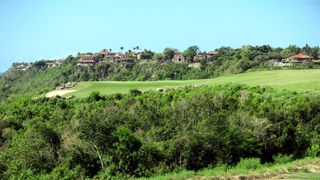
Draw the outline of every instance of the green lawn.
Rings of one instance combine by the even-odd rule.
[[[302,179],[315,180],[319,180],[320,178],[320,173],[297,173],[295,174],[290,175],[289,174],[288,179]]]
[[[127,93],[129,89],[138,89],[142,91],[150,90],[151,89],[155,90],[159,88],[165,89],[168,88],[175,88],[190,85],[215,85],[229,83],[237,83],[251,85],[269,86],[280,89],[284,89],[300,91],[309,90],[320,90],[320,69],[315,69],[311,70],[284,70],[262,71],[244,73],[236,75],[224,76],[213,79],[193,80],[183,80],[181,81],[177,80],[155,81],[145,81],[141,82],[135,81],[111,81],[89,82],[80,82],[76,87],[72,88],[79,91],[67,95],[73,95],[77,97],[83,97],[87,96],[94,91],[98,91],[102,94]]]
[[[197,171],[184,170],[180,172],[174,172],[151,177],[149,178],[137,178],[140,180],[144,180],[148,179],[155,180],[171,180],[175,179],[179,180],[190,179],[188,180],[211,179],[240,179],[241,176],[244,179],[295,179],[309,179],[313,180],[320,179],[319,165],[320,159],[307,157],[307,158],[285,163],[265,164],[261,164],[257,166],[248,165],[244,166],[238,166],[230,167],[222,165],[213,168],[209,168]]]

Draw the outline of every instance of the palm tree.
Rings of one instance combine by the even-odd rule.
[[[124,47],[120,47],[120,50],[123,51]]]
[[[113,50],[110,48],[109,51],[110,52]]]

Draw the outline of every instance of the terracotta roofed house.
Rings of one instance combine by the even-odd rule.
[[[289,61],[294,62],[302,62],[307,61],[313,59],[311,57],[305,54],[300,53],[295,55],[294,55],[290,57],[289,56]]]
[[[79,62],[78,60],[78,65],[92,65],[96,63],[97,63],[97,59],[96,55],[85,54],[81,54],[80,57]]]
[[[106,50],[108,49],[104,49],[100,51],[100,54],[104,56],[104,60],[107,61],[105,60],[109,61],[113,61],[115,59],[116,53],[114,53],[110,51]]]

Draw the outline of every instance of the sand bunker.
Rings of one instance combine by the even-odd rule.
[[[55,90],[53,91],[52,91],[46,94],[45,97],[52,98],[52,97],[61,96],[65,95],[65,94],[77,91],[78,90]]]

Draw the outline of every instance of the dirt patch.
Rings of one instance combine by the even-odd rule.
[[[51,98],[54,97],[58,96],[62,96],[69,93],[75,92],[78,90],[55,90],[50,92],[46,94],[45,93],[45,97]]]
[[[189,178],[189,180],[252,180],[261,179],[265,180],[270,179],[274,180],[277,179],[292,179],[291,177],[295,176],[295,175],[299,177],[299,173],[303,173],[309,175],[315,175],[319,174],[320,177],[320,162],[316,161],[314,162],[309,162],[305,164],[302,164],[290,166],[286,168],[280,169],[277,171],[268,171],[261,174],[240,174],[236,175],[218,176],[207,176],[199,175]],[[300,179],[306,179],[304,178],[297,178]]]
[[[293,178],[288,178],[295,175],[298,175],[300,173],[315,174],[319,174],[320,177],[320,166],[319,162],[315,162],[313,163],[302,165],[294,166],[287,171],[291,171],[290,172],[282,174],[277,175],[270,178],[268,179],[291,179]]]

